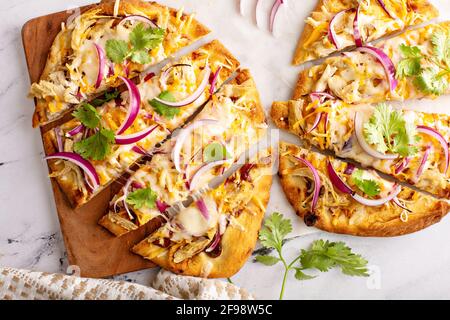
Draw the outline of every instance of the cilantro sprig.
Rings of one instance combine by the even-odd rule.
[[[259,238],[264,248],[269,249],[275,249],[277,255],[257,255],[256,260],[264,265],[271,266],[281,262],[284,267],[284,274],[279,299],[283,299],[287,277],[290,271],[295,271],[295,278],[298,280],[307,280],[316,278],[304,272],[307,270],[318,270],[322,272],[326,272],[336,267],[340,268],[343,273],[350,276],[358,276],[365,277],[369,276],[367,266],[367,261],[358,254],[354,254],[350,248],[342,242],[333,242],[322,240],[314,241],[309,249],[305,250],[301,250],[300,255],[298,256],[288,264],[283,256],[282,251],[286,236],[292,231],[292,225],[290,219],[284,219],[280,213],[273,213],[265,222],[264,227],[260,230]]]
[[[110,92],[106,92],[104,96],[104,97],[97,98],[95,99],[91,102],[92,106],[97,107],[101,106],[106,103],[119,97],[120,93],[117,89],[115,90]]]
[[[178,108],[170,107],[162,103],[155,99],[153,99],[149,101],[149,103],[158,114],[168,119],[172,119],[180,113],[180,109]],[[176,100],[172,93],[169,91],[162,91],[158,96],[159,99],[165,101],[172,102],[176,102]]]
[[[364,175],[365,171],[364,171],[360,169],[356,169],[352,174],[351,177],[351,181],[363,192],[370,197],[374,197],[380,194],[381,190],[380,191],[380,186],[378,182],[374,180],[370,179],[366,179]]]
[[[415,46],[400,45],[400,51],[403,58],[399,63],[397,67],[397,78],[413,77],[413,82],[417,89],[427,94],[441,95],[445,93],[449,86],[448,77],[450,73],[450,33],[446,30],[438,30],[432,35],[431,40],[433,48],[431,57],[423,55],[419,47]],[[427,67],[422,67],[423,62],[428,62]]]
[[[364,124],[364,136],[367,142],[375,146],[376,150],[382,153],[391,152],[389,153],[398,154],[403,157],[412,156],[416,154],[418,149],[415,145],[420,139],[417,133],[415,125],[406,121],[401,111],[394,110],[393,108],[385,104],[380,104],[374,108],[374,112],[368,122]]]
[[[126,202],[131,205],[136,209],[140,209],[144,207],[151,209],[155,207],[156,202],[157,198],[157,194],[150,188],[147,188],[143,189],[139,189],[133,192],[129,193],[126,199]]]
[[[73,116],[81,122],[85,127],[97,131],[91,136],[79,141],[74,144],[74,151],[82,156],[83,158],[97,161],[104,160],[111,151],[111,147],[115,142],[115,135],[113,131],[102,127],[101,124],[101,116],[91,104],[85,103],[73,112]]]
[[[108,58],[115,63],[123,63],[127,58],[133,62],[141,64],[147,64],[151,62],[151,57],[148,51],[153,49],[160,45],[164,38],[165,33],[165,29],[159,28],[145,27],[144,23],[139,23],[130,33],[128,42],[124,40],[111,39],[106,42],[106,53]]]

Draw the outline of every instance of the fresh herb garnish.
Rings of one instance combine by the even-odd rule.
[[[129,36],[129,42],[122,40],[111,39],[106,42],[106,53],[109,59],[115,63],[122,63],[124,60],[129,59],[134,62],[141,64],[147,64],[151,62],[151,57],[147,51],[155,48],[164,40],[165,30],[161,28],[154,28],[150,27],[146,28],[144,24],[140,22],[132,31]]]
[[[111,150],[111,146],[115,141],[115,136],[112,130],[102,128],[97,132],[93,135],[89,137],[74,144],[74,151],[82,156],[83,158],[88,159],[96,160],[97,161],[104,160]]]
[[[370,179],[366,179],[364,176],[365,171],[364,171],[360,169],[357,169],[352,173],[351,178],[352,182],[363,192],[370,197],[373,197],[379,195],[381,191],[379,183],[377,181]]]
[[[164,104],[160,102],[155,99],[149,101],[149,103],[158,114],[168,119],[172,119],[180,113],[180,109],[175,107],[171,107]],[[176,100],[172,93],[168,91],[164,91],[159,94],[158,98],[164,101],[172,102],[176,102]]]
[[[146,188],[144,189],[139,189],[133,192],[129,193],[126,199],[126,202],[131,205],[135,207],[133,208],[139,209],[143,207],[149,208],[150,209],[154,208],[156,203],[157,195],[151,188]]]
[[[256,258],[257,261],[266,265],[271,266],[281,262],[285,268],[280,295],[280,301],[283,297],[287,278],[289,271],[294,270],[296,280],[308,280],[315,277],[305,273],[304,270],[318,270],[322,272],[326,272],[335,267],[339,267],[344,274],[351,276],[361,276],[365,277],[369,276],[367,266],[367,261],[359,255],[353,253],[350,248],[342,242],[331,242],[323,240],[314,241],[311,247],[307,250],[301,250],[301,254],[288,264],[282,254],[282,250],[285,238],[292,230],[292,226],[289,219],[283,219],[282,215],[278,213],[273,213],[265,222],[264,226],[261,230],[259,236],[262,245],[268,249],[275,249],[278,256],[264,255],[258,255]]]
[[[448,31],[444,30],[437,30],[432,36],[431,40],[433,48],[432,56],[424,56],[419,47],[415,46],[400,45],[400,51],[403,57],[399,63],[397,69],[397,78],[413,77],[413,81],[416,87],[421,91],[427,94],[441,95],[446,92],[449,86],[448,77],[450,73],[450,35]],[[423,68],[421,62],[426,61],[430,66]]]
[[[376,150],[382,153],[391,152],[389,153],[398,154],[403,157],[412,156],[417,153],[418,149],[415,145],[419,139],[415,125],[405,121],[402,113],[393,109],[389,106],[385,104],[380,104],[375,107],[374,112],[370,119],[364,126],[364,135],[367,142],[375,146]]]
[[[114,100],[119,97],[120,93],[118,90],[114,90],[114,91],[105,93],[104,98],[100,98],[94,99],[91,103],[94,107],[98,107],[112,100]]]
[[[225,146],[217,142],[215,142],[208,144],[205,148],[203,154],[203,158],[205,162],[210,162],[215,161],[224,160],[230,157],[230,156]]]
[[[91,104],[85,103],[84,103],[71,114],[77,119],[86,127],[90,129],[93,129],[98,127],[100,123],[101,118],[99,113],[97,111]]]

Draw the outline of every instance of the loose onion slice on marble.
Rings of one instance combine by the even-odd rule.
[[[277,14],[280,7],[284,2],[284,0],[275,0],[270,13],[269,22],[269,26],[270,32],[272,32],[273,34],[275,19]]]

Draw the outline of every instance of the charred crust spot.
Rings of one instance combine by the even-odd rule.
[[[318,221],[318,217],[313,213],[310,212],[306,214],[304,218],[304,221],[307,226],[310,227],[314,226],[317,222]]]

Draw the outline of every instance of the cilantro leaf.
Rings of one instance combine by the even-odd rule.
[[[142,51],[137,51],[132,53],[131,56],[131,61],[136,63],[143,64],[147,64],[151,62],[151,57],[147,51],[141,50]]]
[[[208,144],[205,148],[203,154],[203,158],[205,162],[209,162],[223,160],[229,158],[230,156],[225,146],[217,142],[215,142]]]
[[[292,232],[292,225],[289,219],[283,219],[283,216],[279,213],[274,213],[265,221],[265,226],[261,229],[259,237],[262,245],[267,248],[271,248],[281,251],[281,250],[285,236],[291,232]]]
[[[126,59],[129,54],[129,49],[128,44],[126,41],[122,40],[111,39],[106,41],[106,53],[108,58],[115,63],[121,63]]]
[[[421,65],[422,55],[420,49],[416,46],[408,46],[402,43],[399,48],[402,55],[405,58],[399,62],[397,68],[397,78],[401,78],[409,76],[415,76],[419,74],[421,70]]]
[[[180,113],[180,109],[178,108],[170,107],[160,102],[155,99],[152,100],[148,102],[158,114],[168,119],[172,119]],[[160,94],[159,94],[158,98],[164,101],[172,102],[176,102],[176,100],[174,96],[168,91],[164,91]]]
[[[432,35],[431,40],[431,41],[433,45],[433,53],[434,55],[438,60],[448,64],[448,61],[450,57],[450,38],[447,32],[443,30],[438,30]]]
[[[82,105],[73,112],[72,115],[81,122],[84,126],[88,128],[93,129],[99,126],[101,118],[99,113],[97,111],[91,104],[85,103]]]
[[[102,129],[90,137],[75,143],[74,146],[74,151],[79,154],[86,159],[91,159],[97,161],[104,160],[109,153],[111,149],[111,145],[115,142],[115,136],[113,130]]]
[[[316,278],[315,276],[311,276],[304,273],[301,268],[294,268],[295,272],[295,277],[296,279],[301,281],[308,280]]]
[[[309,250],[302,250],[300,257],[300,261],[303,269],[316,269],[322,272],[328,271],[334,267],[340,267],[344,274],[352,276],[361,276],[368,277],[367,261],[359,255],[353,253],[349,247],[342,242],[331,242],[322,240],[318,240],[314,242]]]
[[[130,42],[133,47],[133,50],[138,51],[146,49],[153,49],[157,47],[161,43],[164,38],[165,33],[165,29],[160,28],[156,28],[148,27],[147,29],[143,23],[139,23],[133,30],[130,34]]]
[[[364,176],[364,171],[360,169],[356,169],[353,173],[351,177],[353,183],[362,191],[367,195],[371,197],[377,196],[381,192],[380,187],[377,181],[369,179],[365,179]]]
[[[418,89],[424,92],[424,93],[438,95],[442,95],[447,89],[449,85],[447,78],[447,72],[441,72],[437,66],[433,66],[425,69],[421,72],[419,76],[415,79],[414,83]]]
[[[267,255],[257,255],[255,259],[259,262],[267,266],[271,266],[274,265],[280,261],[280,259],[279,258]]]
[[[364,136],[367,142],[375,146],[376,150],[382,153],[390,152],[405,157],[414,155],[417,151],[417,149],[414,145],[418,140],[417,133],[414,125],[408,124],[404,118],[402,113],[393,109],[389,106],[385,104],[380,104],[375,107],[374,112],[370,119],[364,126]]]
[[[120,93],[118,90],[114,90],[114,91],[105,93],[104,98],[98,98],[94,99],[91,103],[94,107],[97,107],[102,105],[112,100],[114,100],[119,97]]]
[[[145,207],[151,209],[155,207],[156,202],[157,198],[157,194],[150,188],[147,188],[143,189],[139,189],[133,192],[129,193],[126,199],[126,202],[134,207],[134,208],[139,209]]]

